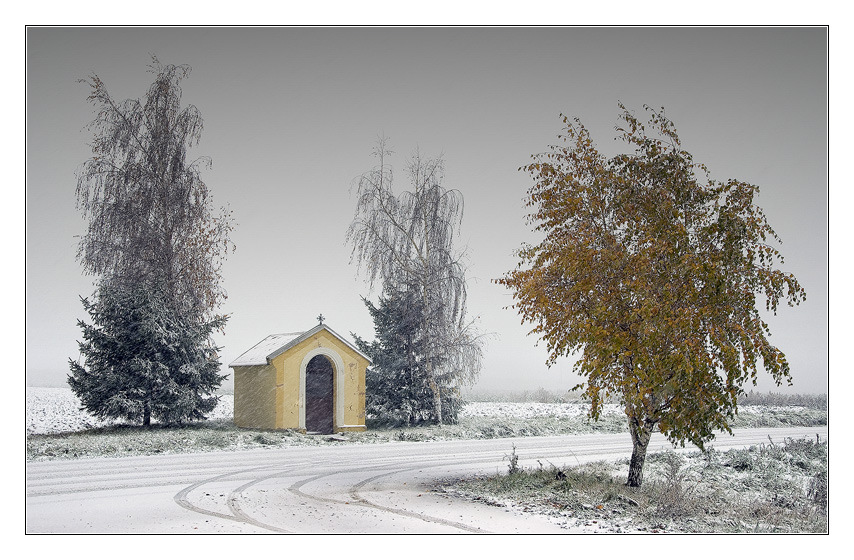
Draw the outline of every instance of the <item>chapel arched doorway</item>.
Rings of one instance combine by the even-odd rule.
[[[311,433],[330,434],[333,432],[333,417],[334,369],[330,359],[320,354],[313,357],[306,366],[305,383],[305,431]]]

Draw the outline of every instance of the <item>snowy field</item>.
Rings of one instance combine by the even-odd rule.
[[[566,418],[585,416],[589,410],[589,405],[582,403],[546,403],[528,402],[520,403],[498,402],[475,402],[467,404],[461,413],[461,417],[499,417],[526,418],[543,417]],[[607,404],[603,406],[602,415],[622,412],[620,406],[613,404]]]
[[[27,387],[26,392],[26,434],[47,434],[77,431],[109,425],[113,422],[99,420],[80,409],[79,401],[69,388],[55,388]],[[588,412],[587,405],[580,403],[542,403],[476,402],[467,404],[460,416],[464,418],[492,417],[521,418],[548,417],[557,418],[583,417]],[[208,418],[212,420],[233,418],[233,395],[223,395],[218,406]],[[605,405],[603,414],[620,412],[618,405]]]
[[[79,399],[73,393],[70,388],[26,387],[26,434],[47,434],[79,431],[92,428],[110,425],[113,421],[103,421],[81,410]],[[231,395],[224,395],[221,399],[218,406],[208,418],[212,419],[233,418],[233,399]]]

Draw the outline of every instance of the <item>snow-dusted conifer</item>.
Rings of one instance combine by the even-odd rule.
[[[216,348],[209,343],[212,331],[223,326],[223,317],[201,322],[189,321],[174,313],[167,304],[163,290],[153,289],[142,284],[136,287],[103,282],[94,301],[80,298],[93,323],[77,322],[83,332],[83,341],[79,343],[82,361],[69,360],[71,371],[67,382],[88,412],[101,419],[122,419],[149,425],[153,417],[165,423],[178,423],[202,419],[215,408],[219,397],[212,394],[226,376],[218,374],[220,364]]]
[[[375,325],[375,340],[369,343],[354,334],[354,339],[361,350],[371,357],[372,365],[366,372],[366,412],[368,417],[382,424],[399,425],[411,425],[437,421],[432,392],[429,384],[425,364],[426,347],[421,329],[423,308],[416,292],[387,290],[379,299],[378,305],[364,299]],[[444,422],[455,423],[462,405],[456,380],[450,377],[444,377],[439,379]]]

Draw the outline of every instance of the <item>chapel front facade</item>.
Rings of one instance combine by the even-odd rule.
[[[265,429],[289,429],[318,434],[365,430],[365,374],[370,362],[368,357],[326,325],[322,323],[307,331],[269,335],[228,365],[234,370],[234,422],[238,427]]]

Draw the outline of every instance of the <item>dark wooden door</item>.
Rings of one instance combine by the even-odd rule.
[[[325,356],[319,355],[311,359],[306,367],[306,410],[305,427],[307,432],[329,434],[333,432],[333,368],[331,363]]]

